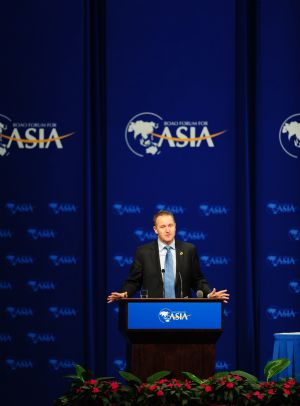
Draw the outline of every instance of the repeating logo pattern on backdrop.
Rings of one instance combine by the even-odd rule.
[[[285,319],[292,319],[296,318],[297,312],[292,308],[284,308],[277,306],[270,306],[270,307],[266,309],[266,314],[268,318],[272,320]]]
[[[223,216],[229,214],[230,210],[229,208],[224,205],[217,204],[201,203],[198,207],[201,215],[206,217],[213,216]]]
[[[21,214],[28,213],[32,213],[34,212],[34,208],[32,204],[31,203],[23,202],[16,202],[10,201],[6,203],[5,207],[11,215],[15,215],[19,213],[23,213]]]
[[[296,294],[299,294],[300,292],[300,280],[294,279],[290,281],[288,287],[289,285],[289,289],[292,293]]]
[[[292,256],[288,256],[272,255],[268,255],[266,258],[267,263],[275,268],[281,266],[294,266],[297,264],[298,260],[296,257]]]
[[[43,349],[61,343],[61,337],[59,333],[63,325],[75,325],[80,316],[80,311],[71,305],[67,306],[55,303],[62,286],[54,269],[61,273],[69,269],[74,270],[82,262],[75,246],[69,246],[71,252],[60,252],[61,242],[67,235],[55,230],[62,218],[69,219],[73,222],[73,218],[79,215],[80,209],[78,203],[67,200],[32,201],[30,196],[26,198],[9,198],[1,205],[7,219],[13,224],[0,229],[0,241],[5,242],[4,246],[5,250],[0,256],[0,260],[4,268],[9,272],[9,276],[0,279],[0,291],[4,298],[5,302],[3,310],[5,320],[0,333],[0,344],[9,348],[9,352],[0,364],[0,368],[4,365],[12,371],[33,369],[38,365],[43,357],[51,369],[58,372],[63,369],[73,369],[74,361],[65,359],[62,353],[61,358],[48,360],[48,352]],[[29,344],[35,347],[32,358],[25,354],[21,359],[17,355],[20,339],[27,346]],[[40,318],[54,321],[53,330],[47,330],[41,329]],[[25,306],[15,302],[15,292],[29,298]],[[50,226],[45,227],[40,224],[35,224],[41,211],[43,215],[43,221],[50,218]],[[21,281],[15,282],[18,271],[22,273],[24,269],[27,277]],[[22,326],[18,334],[11,334],[10,327],[17,328],[20,322]],[[11,150],[6,149],[5,158],[16,146],[11,140]],[[23,238],[23,244],[17,245],[16,238]],[[37,244],[41,247],[45,247],[46,251],[35,248]],[[44,306],[45,297],[50,305]],[[1,128],[7,133],[8,126]],[[0,143],[3,148],[2,138],[0,136]],[[41,262],[46,265],[41,267]],[[39,362],[35,362],[39,357]]]
[[[288,233],[288,234],[290,238],[291,239],[295,241],[300,241],[300,229],[296,228],[291,228]]]
[[[225,266],[230,264],[231,260],[229,257],[223,256],[215,256],[205,255],[201,255],[200,258],[201,264],[206,267],[217,266]]]
[[[72,360],[64,359],[50,359],[49,358],[48,363],[51,369],[55,371],[69,369],[74,369],[76,362]]]
[[[143,209],[140,205],[134,204],[130,204],[116,203],[112,205],[114,212],[118,215],[122,216],[126,214],[141,214]]]
[[[34,366],[33,361],[29,359],[21,359],[9,358],[7,359],[6,360],[6,364],[9,368],[10,370],[25,369],[32,369]]]
[[[156,113],[148,112],[144,112],[136,115],[129,120],[125,130],[125,141],[130,151],[137,156],[142,157],[149,155],[156,156],[161,154],[166,147],[172,149],[192,149],[201,147],[203,142],[208,148],[215,148],[215,138],[225,133],[226,129],[212,134],[210,132],[208,121],[193,120],[195,121],[173,120],[165,120]]]
[[[285,202],[285,203],[274,202],[271,202],[267,203],[267,211],[272,214],[275,215],[280,215],[295,214],[298,209],[298,207],[293,203],[288,202],[290,203]]]

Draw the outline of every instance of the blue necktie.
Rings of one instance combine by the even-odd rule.
[[[168,298],[175,298],[175,292],[174,279],[173,264],[173,260],[171,250],[172,249],[170,246],[166,246],[163,248],[167,250],[165,261],[165,281],[164,279],[165,287],[165,297]]]

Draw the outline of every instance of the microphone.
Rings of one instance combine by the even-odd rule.
[[[180,279],[180,298],[183,298],[183,288],[182,277],[180,272],[178,272]]]
[[[202,290],[197,290],[196,294],[197,298],[203,298],[204,295]]]
[[[162,276],[163,286],[163,296],[165,299],[165,269],[161,269]]]

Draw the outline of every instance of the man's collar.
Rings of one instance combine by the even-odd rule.
[[[164,243],[158,238],[158,247],[160,252],[163,248],[164,250],[165,245],[166,246],[168,245]],[[175,238],[170,245],[169,243],[169,246],[175,250]]]

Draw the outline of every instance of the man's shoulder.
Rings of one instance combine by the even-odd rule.
[[[137,247],[137,251],[138,251],[147,252],[145,251],[156,249],[158,246],[157,240],[155,240],[139,246]]]
[[[176,248],[178,248],[188,250],[194,250],[196,249],[195,245],[191,243],[178,240],[175,240],[175,244]]]

